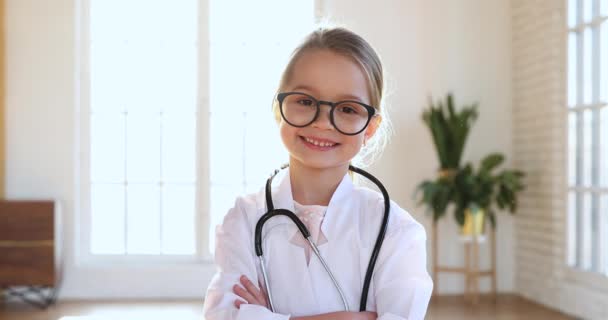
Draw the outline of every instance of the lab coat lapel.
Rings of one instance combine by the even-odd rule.
[[[346,174],[331,198],[321,227],[323,233],[329,242],[336,239],[337,226],[341,224],[339,220],[349,218],[345,216],[348,213],[343,212],[348,206],[345,204],[353,188],[353,184],[350,176]]]
[[[351,264],[353,253],[358,252],[359,234],[356,228],[359,224],[359,207],[357,202],[353,202],[351,198],[354,186],[350,175],[346,174],[331,198],[321,228],[330,245],[319,246],[320,251],[340,285],[344,291],[351,310],[355,310],[356,304],[360,290],[359,285],[359,268]],[[313,286],[316,290],[316,294],[319,298],[321,312],[328,312],[342,310],[342,305],[340,297],[331,280],[319,261],[311,259],[311,271],[317,275]]]

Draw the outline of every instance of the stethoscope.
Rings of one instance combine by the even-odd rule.
[[[257,221],[255,232],[255,250],[258,257],[265,285],[267,291],[270,310],[274,312],[274,307],[273,300],[266,271],[262,248],[262,231],[264,223],[271,218],[281,215],[287,216],[296,225],[303,236],[308,242],[313,252],[318,258],[334,284],[341,298],[345,311],[349,311],[349,306],[342,289],[320,253],[316,245],[310,238],[310,233],[302,221],[292,212],[286,209],[275,209],[273,204],[271,192],[271,184],[274,177],[283,169],[288,167],[287,163],[279,169],[275,170],[267,180],[265,188],[265,196],[268,211]],[[386,231],[389,217],[390,205],[390,198],[385,188],[379,180],[367,172],[351,165],[348,169],[365,177],[374,183],[380,190],[384,199],[384,214],[381,227],[368,265],[360,302],[360,311],[366,311],[366,305],[369,288],[375,264],[379,254]]]

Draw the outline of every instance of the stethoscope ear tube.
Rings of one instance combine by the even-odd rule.
[[[382,223],[369,262],[364,282],[360,304],[360,312],[366,311],[366,303],[373,272],[386,232],[389,218],[390,208],[390,199],[387,191],[380,181],[372,175],[361,169],[355,167],[351,165],[348,169],[364,176],[378,186],[384,198],[384,213]]]
[[[310,237],[310,232],[297,216],[292,212],[288,210],[284,209],[275,209],[268,212],[261,217],[256,224],[255,235],[255,250],[258,257],[263,254],[262,245],[262,229],[265,222],[271,218],[280,215],[284,215],[290,218],[292,221],[298,228],[302,235],[306,238]]]

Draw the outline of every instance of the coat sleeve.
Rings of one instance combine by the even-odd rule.
[[[387,232],[378,260],[377,269],[374,276],[375,294],[378,320],[420,320],[424,319],[433,288],[433,283],[426,269],[426,234],[424,228],[408,214],[402,211],[398,217],[394,216],[390,217],[400,220],[393,232]]]
[[[234,207],[227,213],[222,224],[216,227],[215,263],[218,269],[207,290],[204,302],[204,320],[255,320],[259,319],[278,320],[287,320],[291,315],[273,313],[267,308],[255,305],[243,304],[238,310],[234,305],[235,300],[240,299],[233,291],[233,286],[238,283],[241,275],[245,275],[255,283],[259,283],[256,269],[252,230],[248,223],[246,212],[247,200],[243,198],[238,198]]]

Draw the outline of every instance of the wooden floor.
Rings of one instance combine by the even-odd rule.
[[[158,320],[162,319],[197,320],[202,319],[202,301],[160,301],[158,302],[61,302],[43,311],[25,305],[14,303],[0,303],[0,319],[31,320],[131,320]],[[464,319],[471,320],[488,319],[511,320],[529,319],[540,320],[544,319],[559,320],[567,320],[574,319],[512,295],[499,295],[496,302],[488,298],[482,298],[479,304],[474,307],[464,301],[462,297],[433,297],[427,315],[427,320],[459,320]]]

